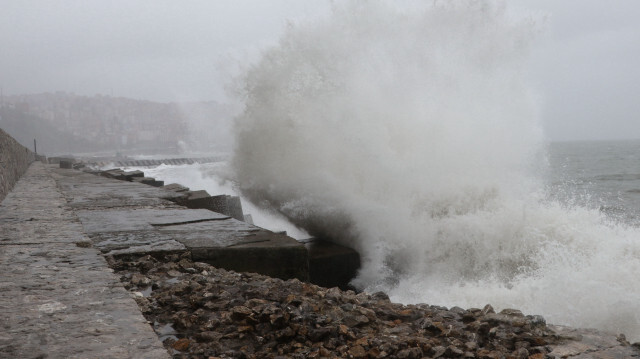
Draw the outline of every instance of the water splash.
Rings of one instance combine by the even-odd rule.
[[[246,110],[236,120],[236,145],[233,164],[241,192],[255,202],[276,209],[314,235],[328,236],[356,248],[363,256],[363,265],[355,284],[366,290],[385,290],[394,300],[471,307],[490,303],[498,307],[517,307],[529,313],[542,314],[551,322],[617,330],[640,338],[639,320],[634,315],[640,308],[640,287],[632,283],[640,265],[640,248],[638,231],[610,223],[598,211],[562,205],[550,199],[543,186],[544,146],[535,97],[527,75],[527,54],[536,27],[529,20],[513,20],[502,2],[467,1],[439,2],[419,10],[405,11],[385,2],[347,2],[335,6],[330,17],[312,23],[292,25],[275,48],[270,49],[245,77]]]

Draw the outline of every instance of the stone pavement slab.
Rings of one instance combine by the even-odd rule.
[[[51,172],[61,191],[79,218],[94,247],[107,255],[142,254],[165,252],[190,251],[193,260],[205,262],[221,268],[246,272],[255,272],[285,279],[296,278],[304,280],[308,279],[308,254],[304,245],[290,237],[272,232],[206,209],[188,209],[171,201],[180,201],[185,194],[137,183],[123,181],[67,169],[51,168]]]
[[[146,230],[152,230],[157,226],[168,226],[229,219],[230,217],[207,210],[191,210],[182,208],[178,209],[164,208],[166,209],[120,209],[104,210],[100,211],[80,210],[76,212],[84,227],[88,234],[108,232]]]
[[[141,314],[136,303],[107,265],[99,250],[89,247],[90,241],[84,234],[82,226],[60,192],[45,165],[35,161],[0,206],[0,316],[0,358],[170,358],[149,324]]]
[[[185,197],[182,194],[134,182],[119,181],[74,170],[69,170],[57,168],[49,168],[60,189],[65,195],[70,207],[74,209],[93,209],[123,207],[136,208],[183,208],[168,200]]]

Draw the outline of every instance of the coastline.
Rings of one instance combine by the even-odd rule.
[[[63,346],[59,338],[75,336],[89,325],[98,329],[88,334],[102,343],[118,343],[118,351],[142,353],[149,344],[157,354],[157,347],[145,334],[144,346],[133,347],[147,327],[152,325],[157,337],[174,358],[370,357],[377,358],[461,357],[474,358],[543,358],[547,357],[618,358],[640,357],[637,344],[631,345],[622,335],[549,325],[540,316],[526,315],[514,308],[495,313],[489,304],[483,308],[446,308],[424,304],[408,305],[392,303],[384,293],[369,294],[321,287],[296,279],[284,280],[253,273],[241,273],[217,268],[192,258],[194,253],[185,249],[164,251],[142,246],[130,252],[106,250],[88,228],[90,224],[106,226],[105,217],[95,216],[96,222],[86,222],[90,210],[105,211],[123,206],[137,215],[160,210],[189,211],[164,198],[176,195],[144,183],[117,181],[36,162],[19,182],[9,201],[3,201],[0,207],[5,239],[0,247],[5,255],[21,253],[19,269],[7,257],[5,270],[14,278],[2,284],[7,291],[1,305],[18,309],[22,315],[9,314],[5,326],[8,334],[0,338],[0,353],[26,353],[33,350],[32,336],[47,337],[47,343],[38,350],[52,355],[75,352],[99,352],[104,349],[90,340],[81,340]],[[56,280],[45,285],[56,287],[45,295],[39,289],[43,284],[27,285],[37,280],[26,267],[41,272],[45,253],[51,270],[64,277],[64,286]],[[115,270],[114,282],[108,279],[88,285],[82,274],[82,265],[105,274]],[[118,326],[128,323],[119,318],[125,306],[127,313],[145,314],[146,320],[134,320],[141,330],[132,332]],[[81,317],[87,317],[83,326],[53,324]],[[119,297],[113,303],[100,289],[103,284]],[[129,215],[118,226],[144,224]],[[29,320],[19,319],[32,312],[40,315]],[[91,292],[91,305],[87,305],[88,296],[74,294]],[[50,253],[42,250],[42,245],[56,249]],[[35,299],[29,303],[20,301],[24,296]],[[47,200],[55,194],[58,203]],[[123,228],[109,228],[124,234]],[[45,204],[53,206],[50,210],[43,210]],[[59,259],[54,254],[69,253]]]

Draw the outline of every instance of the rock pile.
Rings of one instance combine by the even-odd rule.
[[[207,264],[191,261],[188,253],[168,255],[158,258],[151,256],[108,259],[111,265],[121,276],[126,288],[133,292],[142,311],[174,358],[336,358],[544,358],[559,339],[540,316],[523,315],[520,311],[507,309],[496,314],[489,304],[482,309],[445,308],[423,304],[407,305],[392,303],[384,293],[367,294],[325,288],[295,280],[284,281],[257,274],[238,273],[215,268]]]

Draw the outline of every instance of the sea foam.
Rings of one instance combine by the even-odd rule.
[[[245,111],[236,119],[236,148],[232,162],[235,179],[244,196],[260,206],[273,208],[315,236],[327,237],[358,249],[364,261],[354,284],[367,291],[384,290],[396,301],[479,308],[488,303],[500,308],[514,307],[530,314],[543,314],[551,323],[603,328],[625,333],[633,339],[640,340],[640,287],[634,279],[640,268],[639,230],[610,222],[600,212],[553,201],[545,186],[545,144],[539,116],[537,96],[528,73],[528,55],[537,30],[533,20],[512,17],[503,2],[470,1],[436,2],[428,6],[401,9],[385,1],[336,3],[329,17],[290,26],[276,47],[266,50],[261,60],[248,71],[244,79]]]

